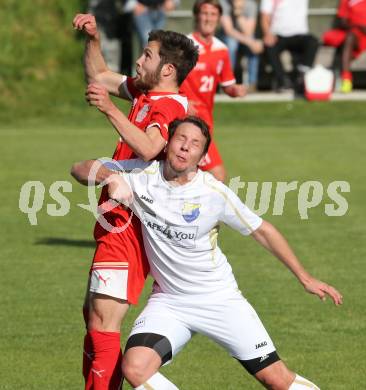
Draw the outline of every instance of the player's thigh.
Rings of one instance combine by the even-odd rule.
[[[169,362],[185,345],[191,338],[194,333],[179,319],[179,314],[164,304],[157,302],[151,303],[150,300],[145,308],[135,321],[133,326],[126,346],[131,345],[131,340],[134,340],[134,346],[147,346],[156,350],[153,337],[145,335],[156,335],[161,336],[156,339],[157,341],[164,339],[164,342],[161,341],[162,351],[158,351],[162,358],[163,363]]]
[[[202,331],[218,343],[228,350],[233,357],[241,361],[264,357],[275,351],[274,345],[269,335],[254,309],[244,298],[239,297],[228,300],[218,308],[217,313],[212,319],[212,323],[208,325],[207,329],[203,328]]]
[[[93,330],[115,332],[119,332],[122,320],[124,319],[129,307],[127,301],[107,295],[91,292],[89,292],[88,301],[89,312],[88,317],[88,329]]]

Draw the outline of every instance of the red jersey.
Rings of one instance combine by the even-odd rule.
[[[198,102],[193,106],[197,111],[196,115],[200,117],[207,122],[211,130],[213,126],[213,113],[214,97],[219,83],[222,86],[228,86],[236,83],[231,67],[228,49],[225,44],[215,37],[213,37],[211,43],[208,44],[200,40],[197,34],[193,33],[187,36],[193,40],[195,44],[199,46],[199,57],[196,65],[186,78],[181,87],[181,91],[187,96],[189,101]]]
[[[170,93],[152,91],[145,94],[134,87],[133,80],[135,79],[128,77],[122,85],[125,92],[132,102],[132,106],[128,118],[132,123],[144,132],[149,128],[155,126],[159,127],[161,134],[164,139],[168,140],[168,126],[170,122],[177,118],[183,117],[186,115],[188,103],[186,96]],[[138,158],[129,145],[120,140],[113,155],[113,160],[124,160]],[[122,226],[128,219],[130,215],[130,210],[122,207],[118,207],[103,215],[107,220],[114,215],[123,219],[120,221],[116,221],[111,226]],[[108,200],[108,192],[107,187],[104,187],[98,204],[100,204]]]
[[[341,0],[338,10],[337,15],[338,17],[348,19],[351,25],[361,25],[366,26],[366,0]]]
[[[120,285],[125,298],[129,303],[136,304],[143,287],[149,269],[143,246],[143,240],[141,232],[141,225],[137,217],[133,216],[130,210],[118,206],[100,216],[95,226],[94,235],[97,244],[91,270],[110,269],[128,270],[128,280]],[[129,114],[128,119],[142,131],[154,126],[158,127],[164,139],[168,140],[168,126],[171,121],[186,115],[188,104],[187,98],[182,95],[171,93],[151,92],[144,94],[133,86],[133,78],[127,78],[123,85],[124,90],[133,103]],[[127,144],[120,140],[113,156],[116,160],[136,158],[136,156],[132,150]],[[103,187],[99,205],[109,200],[107,187]]]

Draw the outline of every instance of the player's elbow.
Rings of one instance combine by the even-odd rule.
[[[78,182],[82,184],[87,185],[88,181],[87,178],[87,174],[85,178],[85,163],[83,162],[77,162],[72,165],[70,172],[71,176],[73,176]]]
[[[146,144],[145,144],[144,148],[140,150],[139,156],[143,161],[147,162],[156,158],[159,153],[161,152],[162,148],[158,147],[159,146],[152,144],[154,143],[148,143]]]

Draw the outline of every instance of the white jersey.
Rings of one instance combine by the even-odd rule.
[[[306,34],[309,32],[308,23],[308,0],[261,0],[261,4],[260,8],[261,12],[271,15],[271,26],[270,28],[272,33],[281,36],[287,37],[289,36]]]
[[[230,294],[238,289],[231,266],[217,244],[219,223],[223,222],[244,235],[248,235],[261,225],[262,219],[248,209],[231,190],[208,173],[199,170],[191,182],[180,186],[173,186],[163,178],[163,161],[144,162],[140,160],[118,161],[119,170],[124,170],[123,176],[133,191],[134,199],[130,207],[142,222],[145,249],[150,265],[150,272],[156,283],[154,292],[161,292],[175,295],[225,293]],[[115,169],[116,163],[106,164],[110,169]]]

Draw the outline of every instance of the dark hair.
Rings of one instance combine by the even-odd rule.
[[[161,59],[160,65],[161,67],[165,64],[173,64],[176,69],[178,87],[180,86],[186,77],[196,64],[198,57],[198,47],[194,45],[193,41],[186,36],[177,32],[160,30],[154,30],[149,33],[148,41],[155,41],[160,43],[159,55]]]
[[[211,142],[211,136],[209,131],[209,127],[205,121],[196,116],[186,116],[186,117],[178,119],[176,119],[170,123],[168,128],[169,134],[169,142],[173,136],[174,135],[176,130],[181,124],[186,123],[190,123],[194,125],[200,129],[202,134],[206,139],[206,143],[203,150],[202,155],[204,155],[207,153],[209,146]]]
[[[196,20],[199,13],[202,6],[202,5],[207,4],[209,4],[213,6],[218,9],[218,10],[221,16],[223,12],[223,10],[219,0],[197,0],[194,4],[193,9],[193,13]]]

